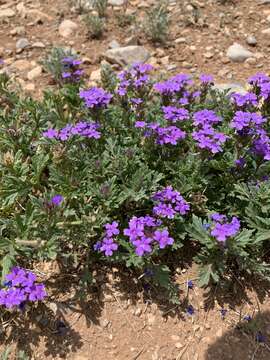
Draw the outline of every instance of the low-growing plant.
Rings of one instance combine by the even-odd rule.
[[[168,4],[166,0],[159,0],[157,4],[148,10],[145,17],[143,25],[143,29],[146,35],[150,40],[154,42],[165,43],[168,37],[169,31],[169,19]]]
[[[117,22],[118,26],[122,28],[132,25],[135,21],[136,18],[135,15],[126,13],[127,12],[120,12],[115,15],[116,17]]]
[[[107,8],[108,6],[108,0],[92,0],[92,5],[94,10],[96,10],[100,18],[101,17],[105,17]]]
[[[91,14],[84,16],[84,21],[87,27],[88,34],[91,38],[100,39],[103,34],[105,27],[105,20],[97,15]]]
[[[214,90],[212,75],[202,75],[197,85],[188,74],[178,74],[166,80],[155,82],[151,79],[152,66],[148,64],[136,64],[115,76],[109,68],[103,69],[102,80],[104,88],[87,88],[81,78],[79,87],[77,81],[65,82],[56,91],[46,90],[42,100],[34,100],[11,89],[7,75],[0,74],[0,95],[1,99],[0,118],[0,195],[0,251],[3,281],[13,266],[52,258],[69,267],[86,274],[92,262],[119,263],[137,271],[142,281],[163,287],[174,302],[179,302],[179,288],[172,283],[172,261],[177,265],[184,260],[187,248],[195,249],[194,259],[200,264],[200,285],[223,284],[227,280],[246,275],[269,278],[269,246],[270,184],[269,180],[270,154],[270,77],[259,73],[249,79],[249,91],[245,94],[235,93],[231,95]],[[9,292],[8,284],[4,284],[4,294]]]
[[[77,82],[80,80],[83,73],[79,67],[81,63],[78,59],[77,55],[69,49],[55,47],[51,51],[47,56],[42,62],[43,67],[47,72],[51,74],[55,82],[59,84],[70,82]]]

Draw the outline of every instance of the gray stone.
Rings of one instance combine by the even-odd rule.
[[[60,23],[58,31],[60,35],[61,36],[65,38],[69,38],[72,34],[74,34],[78,27],[78,25],[72,21],[70,20],[65,20]]]
[[[257,41],[255,37],[256,36],[250,35],[248,37],[247,35],[246,41],[248,45],[255,46],[257,43]]]
[[[117,40],[113,39],[109,44],[109,49],[115,49],[121,47],[121,46]]]
[[[16,49],[18,50],[22,50],[28,47],[29,47],[30,43],[29,42],[26,38],[23,38],[19,39],[16,43]]]
[[[227,56],[231,61],[236,62],[243,62],[248,58],[253,56],[252,52],[251,52],[243,47],[243,46],[237,43],[235,43],[229,47],[227,51]]]
[[[120,66],[130,65],[134,63],[147,61],[150,57],[150,55],[149,51],[142,46],[127,46],[125,47],[121,47],[114,49],[107,50],[104,55],[105,59],[112,63],[116,63],[122,65]]]
[[[234,92],[235,92],[239,93],[244,94],[247,92],[241,84],[237,83],[222,83],[220,84],[215,84],[213,87],[215,90],[223,92],[224,91],[228,91],[228,95]]]
[[[0,19],[9,18],[15,16],[15,12],[14,10],[10,8],[8,8],[0,10]]]

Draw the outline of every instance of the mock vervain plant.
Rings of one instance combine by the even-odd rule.
[[[78,82],[82,76],[83,72],[80,68],[81,61],[77,59],[77,55],[73,53],[70,49],[67,49],[55,47],[51,51],[47,56],[42,62],[44,69],[51,74],[54,80],[59,84],[70,82]]]
[[[43,100],[34,100],[11,89],[7,75],[0,74],[0,95],[1,99],[0,120],[0,171],[1,177],[0,218],[1,244],[0,249],[3,282],[2,305],[10,305],[8,293],[18,293],[17,303],[30,301],[30,287],[23,282],[10,286],[6,275],[12,273],[16,278],[23,264],[52,258],[64,264],[80,264],[81,269],[86,271],[95,262],[119,263],[137,271],[143,280],[164,287],[173,301],[179,302],[178,288],[171,282],[171,268],[166,260],[170,257],[177,265],[185,256],[187,248],[195,249],[194,260],[200,264],[200,282],[202,286],[220,284],[241,274],[269,279],[269,246],[270,184],[269,179],[270,161],[270,77],[259,73],[248,80],[249,89],[246,94],[235,93],[231,95],[214,90],[212,76],[203,74],[197,82],[187,74],[178,74],[166,80],[154,82],[150,74],[155,70],[148,64],[135,64],[115,75],[110,68],[103,69],[102,87],[87,88],[79,71],[82,66],[77,58],[65,57],[60,60],[62,86],[55,91],[45,90]],[[45,297],[45,288],[39,286],[40,292],[38,301]],[[34,281],[32,286],[40,285]],[[62,70],[63,60],[66,67]]]

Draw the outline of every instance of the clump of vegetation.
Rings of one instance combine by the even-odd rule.
[[[161,43],[165,43],[168,38],[169,30],[169,21],[168,2],[165,0],[159,0],[157,4],[153,7],[147,11],[146,17],[143,24],[143,29],[146,35],[151,41]]]
[[[108,6],[108,0],[92,0],[92,5],[94,10],[98,13],[99,17],[105,17],[107,8]]]
[[[121,12],[116,14],[116,18],[118,26],[122,28],[132,25],[135,21],[136,18],[135,15],[126,13],[127,12]]]
[[[47,56],[42,62],[43,67],[47,72],[51,74],[55,82],[59,83],[57,84],[62,84],[65,80],[63,76],[67,69],[67,64],[64,59],[71,59],[75,61],[78,57],[77,56],[71,49],[67,49],[59,47],[54,47]]]
[[[91,281],[90,270],[92,263],[120,264],[136,271],[142,281],[164,288],[171,301],[179,304],[179,289],[172,281],[174,268],[184,261],[187,253],[192,253],[193,259],[200,265],[199,282],[201,286],[224,286],[225,282],[234,281],[235,277],[254,276],[270,280],[269,246],[270,220],[270,77],[259,73],[249,79],[249,90],[247,94],[236,93],[229,95],[214,89],[213,76],[204,74],[196,84],[188,74],[178,74],[164,81],[154,82],[151,76],[153,68],[150,64],[136,64],[115,76],[109,66],[103,67],[101,76],[104,88],[95,87],[87,88],[83,78],[79,81],[64,82],[54,91],[47,89],[42,100],[34,100],[15,90],[10,91],[8,76],[0,73],[0,195],[0,225],[1,239],[0,254],[3,285],[0,294],[1,305],[15,307],[45,298],[45,288],[29,271],[35,261],[55,259],[61,266],[84,276],[84,282]],[[69,57],[61,60],[73,66],[80,62]]]
[[[93,14],[89,14],[84,17],[84,21],[87,27],[88,33],[91,38],[98,39],[102,37],[105,27],[105,23],[104,19],[97,15]]]

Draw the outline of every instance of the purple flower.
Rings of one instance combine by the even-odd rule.
[[[157,83],[154,85],[154,89],[162,95],[168,96],[179,95],[184,91],[186,86],[191,85],[192,85],[193,82],[188,74],[179,74],[163,82]]]
[[[227,313],[227,309],[222,308],[220,311],[220,312],[222,319],[224,319]]]
[[[237,111],[234,116],[230,125],[231,127],[236,129],[238,131],[248,127],[253,127],[257,128],[261,126],[262,124],[266,122],[266,119],[262,117],[262,115],[256,113],[240,111]]]
[[[114,242],[114,239],[112,238],[105,238],[107,237],[103,238],[101,248],[100,246],[100,251],[104,252],[105,256],[112,256],[114,251],[116,251],[118,248],[118,244]]]
[[[168,245],[172,245],[174,243],[174,239],[169,236],[169,234],[168,230],[164,229],[165,230],[156,230],[154,233],[154,240],[158,242],[161,249],[165,248]]]
[[[252,319],[253,318],[249,315],[244,316],[243,318],[245,321],[250,322]]]
[[[62,195],[56,194],[58,195],[53,196],[50,201],[49,204],[53,206],[60,206],[61,204],[64,199]]]
[[[183,108],[178,108],[174,106],[163,106],[162,108],[164,115],[165,119],[174,123],[178,122],[176,121],[181,121],[189,119],[189,111]]]
[[[265,343],[266,341],[266,336],[261,333],[263,332],[259,331],[256,333],[255,340],[260,343]]]
[[[236,160],[235,161],[235,165],[239,168],[243,168],[245,166],[246,162],[245,158],[242,157]]]
[[[214,79],[212,75],[205,74],[201,74],[200,77],[200,81],[203,82],[201,83],[205,85],[212,84],[214,81]]]
[[[252,147],[252,151],[257,155],[261,157],[265,160],[269,161],[270,159],[270,139],[267,135],[263,134],[253,141]]]
[[[212,154],[215,154],[219,152],[222,152],[223,150],[221,146],[228,138],[228,136],[220,132],[216,132],[215,129],[209,126],[205,126],[205,127],[199,130],[193,132],[192,135],[193,139],[196,140],[199,148],[204,149],[211,151]]]
[[[118,222],[114,221],[110,224],[110,223],[105,224],[106,234],[106,236],[111,237],[114,235],[118,235],[120,232],[118,228],[119,225]]]
[[[93,87],[93,88],[86,90],[81,90],[79,94],[80,98],[84,100],[85,104],[88,108],[102,108],[107,106],[110,102],[112,98],[112,95],[101,88]]]
[[[216,115],[214,111],[205,109],[195,112],[193,115],[194,120],[193,122],[195,126],[204,127],[211,126],[213,125],[221,122],[221,118],[220,118]]]
[[[153,195],[153,200],[157,202],[153,209],[153,213],[158,216],[162,217],[166,217],[170,219],[174,218],[175,214],[177,213],[181,215],[185,215],[190,209],[189,205],[184,199],[178,191],[174,190],[171,186],[167,186],[166,188],[160,191]]]
[[[177,145],[177,144],[179,140],[183,140],[186,136],[186,133],[175,126],[170,126],[166,127],[163,127],[165,128],[160,127],[156,129],[157,136],[156,143],[162,145],[166,144]]]
[[[194,288],[194,284],[193,284],[192,280],[188,280],[187,283],[187,285],[188,289],[192,290]]]
[[[36,281],[36,275],[31,272],[24,269],[18,267],[14,267],[9,274],[6,275],[6,288],[0,290],[0,304],[8,308],[17,307],[22,310],[23,310],[26,302],[29,301],[33,302],[34,301],[43,300],[47,294],[46,293],[44,284],[38,284]]]
[[[44,284],[35,284],[25,289],[26,292],[29,293],[29,301],[33,302],[41,300],[43,300],[47,295],[46,293]]]
[[[43,136],[49,139],[57,138],[58,136],[58,131],[52,128],[49,128],[47,131],[43,132]]]
[[[216,222],[215,221],[214,226],[211,232],[211,235],[215,237],[218,241],[223,242],[224,242],[229,238],[234,236],[239,232],[240,228],[240,221],[235,217],[233,217],[231,222],[224,223]]]
[[[249,93],[244,94],[238,93],[233,93],[231,96],[232,101],[238,106],[236,107],[243,108],[249,106],[254,106],[254,107],[258,105],[258,100],[256,94],[247,92]]]
[[[186,310],[188,315],[192,315],[190,316],[194,315],[195,311],[194,307],[192,305],[188,305],[187,310]]]

